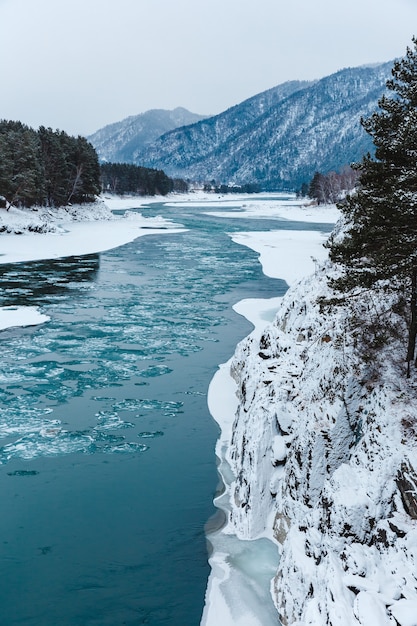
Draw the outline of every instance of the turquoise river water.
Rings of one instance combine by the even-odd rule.
[[[285,293],[286,283],[264,277],[255,252],[233,243],[227,232],[287,228],[323,230],[323,225],[295,223],[280,220],[228,219],[204,215],[201,209],[152,205],[140,211],[146,215],[162,215],[186,226],[186,233],[150,235],[100,255],[1,266],[0,305],[37,305],[52,321],[37,327],[12,329],[1,332],[0,403],[0,489],[2,501],[0,520],[0,624],[34,626],[108,626],[150,624],[156,626],[197,626],[200,622],[209,570],[204,526],[215,511],[212,502],[217,483],[215,448],[218,430],[207,409],[206,392],[217,365],[230,357],[237,342],[250,332],[250,324],[231,310],[232,305],[243,297],[271,297]]]

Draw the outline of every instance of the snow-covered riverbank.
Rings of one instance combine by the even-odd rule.
[[[208,399],[210,412],[221,427],[221,434],[216,447],[216,454],[219,460],[219,471],[226,490],[215,501],[216,506],[223,510],[228,518],[225,527],[208,537],[214,549],[209,561],[212,568],[207,591],[206,604],[202,620],[203,626],[216,626],[220,623],[225,626],[269,626],[277,623],[277,612],[269,592],[269,583],[275,575],[278,565],[278,552],[273,530],[274,512],[271,506],[268,514],[265,506],[251,511],[251,517],[257,520],[256,528],[248,530],[244,520],[240,519],[236,502],[237,474],[242,470],[240,480],[255,485],[268,485],[270,480],[271,454],[267,458],[264,467],[258,467],[260,473],[255,475],[249,471],[246,476],[244,463],[239,467],[240,454],[233,460],[234,438],[233,433],[237,426],[236,417],[240,411],[238,381],[233,379],[231,369],[234,358],[221,365],[210,385]],[[293,285],[305,275],[314,272],[318,263],[326,259],[326,251],[323,246],[326,236],[316,231],[284,231],[237,233],[232,237],[235,242],[249,247],[259,253],[264,273],[272,277],[285,279],[289,285]],[[249,342],[258,342],[266,326],[274,319],[283,299],[273,298],[268,300],[245,299],[235,305],[234,309],[254,324],[254,330],[242,344]],[[292,202],[274,203],[258,207],[260,217],[296,217],[305,221],[329,223],[337,221],[339,214],[335,206],[306,210],[300,203]],[[255,418],[258,423],[257,432],[246,431],[244,437],[255,440],[262,426],[262,408]],[[246,204],[242,209],[255,217],[257,207]],[[256,389],[258,382],[254,368],[252,386]],[[231,212],[227,217],[237,217],[237,212]],[[218,213],[219,218],[226,213]]]
[[[272,324],[261,324],[272,313],[254,303],[256,330],[238,346],[232,359],[220,368],[210,387],[209,406],[223,429],[217,449],[226,489],[216,502],[226,511],[228,522],[219,534],[252,542],[259,537],[269,537],[279,545],[280,560],[270,588],[277,612],[273,618],[262,612],[262,596],[256,596],[256,581],[271,561],[262,554],[252,556],[253,567],[245,580],[246,570],[237,572],[245,581],[243,595],[237,594],[235,570],[241,566],[225,548],[225,543],[214,538],[213,568],[208,588],[203,624],[209,626],[216,624],[247,626],[276,624],[279,616],[283,625],[304,626],[417,626],[417,576],[415,566],[417,538],[416,376],[405,379],[404,348],[400,338],[405,331],[403,318],[392,311],[390,321],[399,331],[399,338],[391,337],[386,346],[373,347],[375,329],[369,328],[369,347],[359,345],[350,321],[352,313],[364,320],[384,311],[384,303],[366,292],[350,312],[346,306],[322,311],[317,298],[332,296],[326,281],[337,270],[329,263],[316,262],[310,275],[291,287],[282,300]],[[242,234],[240,243],[252,244],[271,272],[275,272],[271,242]],[[251,316],[250,302],[243,308]],[[248,593],[250,579],[255,582]],[[276,274],[285,277],[285,270]]]
[[[216,202],[229,203],[237,208],[244,205],[249,212],[247,195],[232,198],[228,197],[218,197],[202,192],[189,194],[177,194],[166,197],[131,197],[105,196],[92,205],[73,206],[54,209],[39,207],[28,209],[19,209],[12,206],[8,211],[0,209],[0,264],[17,263],[98,253],[127,243],[141,236],[164,232],[181,232],[182,227],[160,217],[148,218],[137,212],[129,213],[129,208],[139,208],[155,202],[195,204],[206,207]],[[16,310],[0,309],[0,330],[9,327],[34,325],[48,321],[39,312],[30,307],[20,307]],[[312,208],[300,208],[300,203],[282,203],[277,214],[275,207],[277,202],[267,201],[261,206],[264,212],[276,215],[281,213],[283,217],[293,214],[312,214]],[[318,214],[330,215],[329,210],[317,208]],[[114,210],[127,210],[123,217],[114,214]]]
[[[283,299],[244,299],[233,307],[253,323],[254,331],[238,345],[234,357],[220,367],[209,387],[208,401],[210,411],[222,429],[216,449],[225,490],[215,501],[227,516],[226,526],[209,534],[214,549],[210,557],[211,571],[202,621],[203,626],[276,626],[279,614],[283,624],[347,626],[417,626],[417,578],[414,565],[417,545],[416,457],[415,444],[417,417],[414,406],[417,395],[415,382],[406,383],[393,351],[382,353],[383,367],[373,362],[365,369],[356,357],[343,308],[321,313],[316,298],[327,293],[327,276],[335,269],[325,262],[324,236],[318,231],[233,232],[233,241],[257,251],[265,274],[285,279],[291,287]],[[115,247],[146,234],[181,231],[180,226],[159,218],[144,218],[149,201],[182,202],[211,213],[214,198],[196,194],[190,197],[163,199],[108,199],[112,209],[143,208],[143,216],[133,212],[122,218],[114,216],[102,205],[95,215],[60,215],[51,231],[40,234],[33,228],[22,229],[22,234],[0,235],[0,263],[88,254]],[[219,216],[273,217],[330,224],[339,216],[334,207],[303,207],[300,202],[268,199],[252,202],[248,197],[217,200],[230,203],[231,213],[215,213]],[[38,310],[4,309],[12,324],[0,316],[0,327],[47,321]],[[380,303],[362,301],[363,313]],[[373,368],[379,368],[378,377],[373,378]]]
[[[139,205],[132,199],[109,199],[105,202],[99,201],[93,205],[56,209],[14,209],[0,212],[0,226],[5,229],[0,236],[0,264],[59,258],[98,253],[127,243],[141,236],[158,233],[169,229],[171,233],[181,230],[180,225],[175,225],[161,217],[145,218],[139,213],[127,212],[121,218],[114,215],[110,209]]]

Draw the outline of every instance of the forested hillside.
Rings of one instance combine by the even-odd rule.
[[[59,207],[74,203],[80,204],[94,201],[102,190],[122,195],[126,193],[142,195],[165,195],[172,191],[188,191],[188,185],[184,180],[170,178],[161,170],[120,163],[106,163],[100,167],[95,149],[83,136],[73,137],[62,131],[41,127],[36,131],[18,121],[1,120],[0,125],[0,205],[6,208],[11,205],[29,207],[36,205],[41,206]]]
[[[0,194],[7,203],[26,207],[34,205],[53,206],[62,206],[69,203],[82,203],[92,201],[96,195],[100,193],[100,171],[97,154],[92,145],[82,136],[73,137],[62,131],[41,127],[36,131],[18,121],[0,120]]]
[[[205,182],[215,181],[216,185],[257,183],[265,190],[296,189],[311,179],[316,171],[324,173],[339,169],[347,163],[360,160],[365,153],[373,150],[372,142],[360,125],[360,119],[376,110],[378,101],[386,89],[385,83],[390,74],[392,62],[372,67],[347,68],[313,83],[290,82],[258,95],[220,114],[189,126],[166,133],[145,149],[133,153],[133,163],[148,167],[161,168],[169,175]]]
[[[173,110],[153,109],[137,115],[131,116],[121,121],[106,126],[88,137],[88,139],[96,149],[100,160],[115,163],[134,163],[136,155],[162,135],[176,128],[195,123],[207,116],[195,114],[182,107],[178,107]]]

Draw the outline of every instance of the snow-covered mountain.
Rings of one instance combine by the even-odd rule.
[[[273,596],[283,626],[329,625],[334,626],[415,626],[417,618],[417,572],[415,566],[417,538],[417,421],[415,407],[417,395],[416,378],[406,379],[403,359],[406,349],[394,337],[384,347],[358,342],[351,314],[364,321],[385,305],[372,294],[364,292],[362,300],[322,312],[317,298],[332,296],[326,280],[338,271],[329,261],[287,292],[274,322],[265,329],[261,338],[249,337],[239,345],[231,365],[231,372],[236,382],[239,405],[227,456],[235,478],[232,485],[230,523],[238,537],[250,540],[262,535],[269,523],[281,548],[281,557],[273,588]],[[406,334],[404,318],[399,317],[390,321]]]
[[[108,125],[93,134],[87,138],[93,145],[102,161],[130,163],[134,161],[135,154],[142,150],[160,136],[165,133],[176,128],[194,123],[207,117],[192,113],[184,108],[179,107],[173,110],[153,109],[141,114],[129,117],[121,121]]]
[[[126,159],[129,154],[135,164],[162,169],[169,175],[194,180],[241,184],[257,182],[265,189],[277,189],[298,188],[302,182],[308,182],[316,170],[324,173],[360,159],[365,152],[373,150],[371,141],[360,125],[360,118],[368,115],[376,109],[392,66],[390,62],[370,67],[348,68],[314,82],[288,82],[253,97],[220,114],[164,134],[145,147],[135,145],[133,140],[124,153]],[[101,151],[98,138],[93,136],[92,143]],[[119,146],[119,155],[125,149]]]

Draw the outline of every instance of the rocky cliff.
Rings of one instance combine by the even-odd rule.
[[[403,317],[390,312],[390,324],[399,331],[383,342],[370,321],[366,335],[358,335],[356,321],[376,320],[386,305],[368,293],[357,302],[323,311],[317,298],[330,296],[326,278],[337,270],[328,263],[286,293],[276,318],[259,339],[250,336],[239,345],[231,365],[232,374],[237,384],[239,403],[228,453],[230,463],[236,478],[232,486],[231,524],[239,538],[251,539],[261,535],[269,523],[281,550],[280,565],[273,583],[273,596],[282,625],[378,626],[383,625],[415,626],[417,622],[417,445],[417,377],[405,378],[401,335],[405,332]]]

